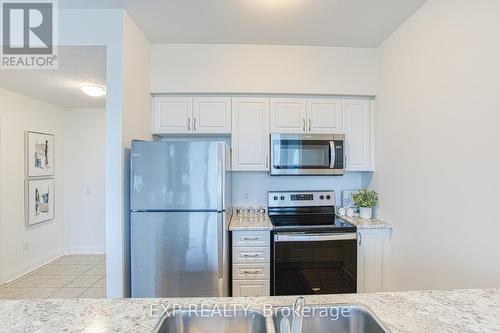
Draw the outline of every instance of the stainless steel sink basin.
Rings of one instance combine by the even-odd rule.
[[[323,332],[348,333],[388,333],[377,318],[373,315],[369,309],[361,305],[345,304],[330,306],[314,306],[304,307],[303,315],[302,333],[319,333]],[[292,307],[284,307],[282,308],[276,308],[273,319],[276,332],[281,332],[281,327],[291,327],[294,314]],[[289,324],[283,325],[282,320],[288,320]]]
[[[160,333],[169,333],[173,332],[180,333],[267,333],[265,317],[260,312],[252,310],[242,311],[244,310],[220,312],[215,314],[210,311],[191,311],[187,310],[180,310],[168,313],[162,317],[155,332]]]

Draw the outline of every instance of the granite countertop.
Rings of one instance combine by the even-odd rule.
[[[216,305],[220,307],[242,304],[261,311],[267,303],[276,306],[292,305],[295,297],[262,297],[260,298],[219,298],[163,299],[98,300],[86,299],[44,300],[0,300],[0,332],[151,332],[155,327],[161,315],[161,305],[167,307],[175,305],[186,307],[191,304],[210,306]],[[368,307],[392,333],[405,332],[411,333],[427,332],[500,332],[500,289],[482,290],[431,291],[338,295],[324,295],[306,296],[306,303],[310,305],[357,303]]]
[[[337,215],[337,217],[356,226],[359,229],[391,229],[393,228],[392,224],[389,223],[385,221],[373,218],[371,219],[363,219],[359,217],[353,217],[341,216]]]
[[[268,215],[263,215],[244,217],[239,217],[234,214],[233,215],[230,222],[229,229],[231,231],[248,231],[269,230],[273,230],[273,226],[271,221]]]
[[[268,215],[264,215],[244,217],[239,217],[233,214],[229,226],[229,231],[242,231],[273,230],[273,225]],[[345,217],[337,216],[341,219],[350,223],[354,225],[359,229],[391,229],[393,228],[391,224],[387,222],[377,219],[363,219],[359,217]]]

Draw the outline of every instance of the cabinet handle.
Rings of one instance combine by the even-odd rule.
[[[193,121],[193,130],[196,131],[197,130],[196,127],[196,122],[197,120],[194,116]]]
[[[250,271],[246,270],[241,272],[244,274],[248,274],[255,275],[259,273],[259,270]]]
[[[244,237],[243,240],[248,241],[255,241],[259,240],[260,237]]]
[[[362,234],[360,233],[358,233],[359,237],[359,246],[363,245],[362,244]]]
[[[306,132],[306,122],[304,118],[303,121],[303,132]]]
[[[270,156],[266,155],[266,169],[269,169],[269,157]]]
[[[312,123],[310,118],[308,119],[309,125],[309,132],[313,131],[312,130]]]
[[[246,257],[255,258],[259,257],[259,254],[244,254],[241,256]]]
[[[192,118],[188,117],[188,129],[190,132],[191,128],[191,119]]]

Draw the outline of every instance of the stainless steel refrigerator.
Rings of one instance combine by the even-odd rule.
[[[219,142],[158,141],[150,142],[133,141],[131,151],[131,181],[130,185],[131,215],[131,289],[132,297],[177,297],[228,296],[228,233],[227,229],[230,207],[230,155],[228,145]]]

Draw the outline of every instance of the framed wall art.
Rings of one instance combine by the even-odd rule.
[[[50,134],[27,131],[25,133],[26,149],[26,173],[27,178],[36,177],[41,177],[54,176],[54,135]]]
[[[54,219],[55,217],[55,179],[29,179],[25,181],[25,195],[26,225],[29,226]]]

